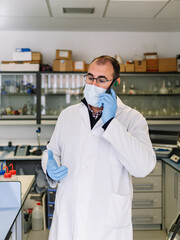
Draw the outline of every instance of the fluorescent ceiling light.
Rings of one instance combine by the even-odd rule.
[[[94,8],[72,8],[67,7],[63,8],[63,13],[66,14],[93,14],[94,12]]]

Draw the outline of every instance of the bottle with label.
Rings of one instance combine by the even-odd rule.
[[[136,94],[136,91],[133,84],[132,83],[129,90],[129,94]]]
[[[176,56],[177,62],[177,72],[180,72],[180,55],[178,55]]]
[[[168,90],[166,86],[165,80],[163,80],[162,86],[159,91],[161,94],[167,94],[168,92]]]
[[[42,207],[40,202],[39,201],[34,209],[33,208],[32,215],[32,230],[36,231],[41,230],[42,230],[43,226],[43,214]]]

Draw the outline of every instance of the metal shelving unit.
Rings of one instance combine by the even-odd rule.
[[[19,124],[20,120],[25,124],[36,124],[54,124],[60,112],[65,108],[80,101],[83,97],[83,78],[84,72],[0,72],[0,86],[1,90],[0,97],[0,124],[4,124],[4,120],[10,124],[15,123]],[[142,73],[131,72],[133,73],[120,73],[121,83],[117,88],[114,88],[117,94],[124,103],[141,112],[146,118],[149,124],[154,125],[162,124],[175,125],[180,125],[180,103],[179,99],[180,93],[180,73],[176,72],[170,73],[148,73],[150,72]],[[23,80],[25,86],[30,83],[33,83],[34,87],[34,93],[25,91],[26,92],[21,92],[20,85]],[[22,114],[23,107],[30,100],[33,104],[33,110],[32,114]],[[168,92],[164,93],[160,92],[163,82],[164,80]],[[11,89],[10,87],[7,93],[9,81],[13,83]],[[133,84],[134,91],[133,94],[129,92]],[[9,109],[10,113],[6,113],[4,112]],[[20,108],[20,113],[16,112]]]

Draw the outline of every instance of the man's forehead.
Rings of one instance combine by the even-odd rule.
[[[103,72],[105,73],[114,74],[114,70],[112,64],[110,62],[102,63],[97,62],[97,60],[93,62],[90,64],[88,71],[89,69],[88,73],[89,72],[92,70],[92,72],[95,68],[95,70],[100,72],[103,73]]]

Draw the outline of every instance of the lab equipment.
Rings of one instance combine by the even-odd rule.
[[[48,159],[47,168],[47,172],[50,178],[56,181],[58,181],[65,177],[66,176],[68,172],[68,168],[64,166],[62,166],[58,167],[57,163],[53,156],[53,152],[50,150],[48,150]]]
[[[12,169],[8,172],[12,174],[10,175],[16,175],[16,170],[13,169],[13,164],[10,164],[9,167],[12,166]]]
[[[3,163],[5,162],[4,160],[1,164],[1,166],[0,175],[4,175],[5,171],[4,169],[3,171]]]
[[[104,124],[110,120],[110,119],[115,117],[116,112],[117,108],[117,102],[116,95],[113,89],[111,89],[111,94],[106,94],[108,93],[102,94],[100,95],[98,103],[99,107],[103,106],[103,108],[102,119]]]
[[[42,230],[43,226],[43,214],[42,207],[40,202],[39,201],[34,209],[33,208],[32,215],[32,230]]]
[[[33,150],[33,155],[37,155],[38,156],[42,155],[42,150],[40,148],[40,135],[41,129],[39,126],[37,130],[36,129],[37,137],[38,147],[34,152]]]
[[[14,156],[24,156],[29,155],[30,146],[26,145],[21,145],[23,146],[17,145],[19,146],[16,146],[14,154]]]
[[[3,169],[7,168],[6,169],[6,173],[4,173],[4,178],[11,178],[11,174],[12,173],[8,172],[8,167],[6,165]]]
[[[177,143],[177,147],[172,149],[172,150],[169,155],[169,158],[176,163],[179,163],[180,161],[180,132],[178,135]]]
[[[176,218],[173,222],[170,227],[168,236],[167,240],[180,240],[180,213],[179,213]]]

